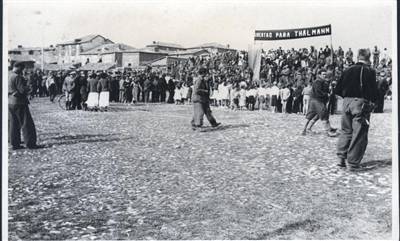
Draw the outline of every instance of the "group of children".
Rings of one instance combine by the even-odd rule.
[[[174,100],[175,104],[179,105],[180,104],[186,104],[191,103],[191,99],[193,88],[193,87],[185,83],[178,83],[176,86],[174,93]]]
[[[226,107],[235,110],[249,110],[253,111],[254,109],[265,110],[270,110],[273,112],[292,112],[305,114],[307,111],[308,102],[311,89],[311,84],[301,89],[301,98],[293,100],[293,88],[289,85],[284,86],[275,82],[272,84],[264,84],[260,86],[256,85],[247,85],[243,82],[233,87],[230,83],[225,82],[220,84],[219,84],[217,88],[213,89],[211,96],[212,105],[217,106]],[[289,106],[290,104],[290,110],[287,110]],[[292,107],[296,104],[296,108]]]

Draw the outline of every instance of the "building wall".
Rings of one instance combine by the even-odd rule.
[[[82,58],[80,54],[80,53],[99,46],[105,44],[111,43],[113,42],[101,36],[98,36],[89,42],[78,44],[62,46],[58,46],[59,56],[58,64],[59,63],[78,63],[82,62]],[[86,58],[85,57],[83,63],[85,63],[86,62]]]
[[[162,57],[167,56],[166,54],[152,53],[140,53],[139,56],[139,60],[140,64],[144,64],[142,63],[147,62],[158,59]]]
[[[127,67],[130,63],[132,67],[138,67],[140,63],[139,58],[139,53],[123,53],[122,56],[122,65],[123,67]]]
[[[115,63],[115,53],[110,53],[112,54],[105,54],[101,55],[102,61],[102,63]]]
[[[96,54],[97,55],[81,55],[80,58],[82,60],[80,60],[82,64],[85,64],[87,60],[88,59],[89,59],[89,63],[97,63],[99,59],[100,56]]]

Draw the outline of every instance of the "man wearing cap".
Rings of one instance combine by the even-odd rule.
[[[56,84],[55,80],[56,76],[55,75],[55,71],[51,71],[49,75],[46,80],[46,86],[48,90],[50,98],[50,101],[53,102],[56,95]]]
[[[76,87],[75,78],[75,71],[71,71],[67,76],[64,81],[63,88],[64,93],[65,91],[66,103],[66,110],[76,109],[75,108],[75,106],[73,106],[73,102],[75,99],[75,91]]]
[[[335,93],[343,98],[343,111],[341,119],[341,133],[339,137],[337,146],[338,166],[343,167],[347,167],[349,171],[355,171],[359,169],[361,161],[365,152],[368,142],[368,135],[370,114],[377,99],[378,91],[376,81],[376,74],[374,69],[370,67],[369,62],[371,54],[368,49],[360,49],[358,53],[358,62],[344,71],[335,88]]]
[[[207,70],[204,68],[200,68],[198,72],[198,76],[195,80],[192,97],[193,104],[194,110],[194,115],[191,123],[193,130],[195,130],[202,127],[203,123],[203,117],[205,114],[212,127],[216,127],[220,125],[213,116],[211,111],[209,101],[210,103],[210,95],[209,84],[206,78]]]
[[[16,62],[13,67],[12,71],[9,76],[8,88],[8,92],[9,124],[9,136],[13,151],[24,147],[21,146],[21,129],[23,136],[24,142],[28,148],[33,149],[39,148],[40,147],[36,144],[37,138],[35,126],[30,112],[28,104],[29,104],[28,98],[29,88],[27,84],[27,80],[23,77],[22,72],[24,68],[24,63],[20,62]]]

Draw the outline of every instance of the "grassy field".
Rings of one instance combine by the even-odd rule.
[[[392,174],[391,112],[372,115],[368,147],[363,163],[364,170],[356,174],[336,168],[335,144],[338,138],[329,138],[322,133],[322,124],[316,124],[315,129],[318,133],[305,136],[300,135],[305,119],[302,115],[243,111],[235,112],[217,108],[212,108],[217,120],[223,123],[222,128],[201,132],[192,131],[190,127],[192,107],[171,105],[128,106],[114,103],[109,112],[63,111],[46,99],[35,99],[30,106],[38,133],[39,143],[47,145],[45,149],[9,151],[9,236],[11,240],[24,239],[207,239],[391,239],[391,198]],[[336,115],[330,117],[334,126],[338,127],[340,116]]]

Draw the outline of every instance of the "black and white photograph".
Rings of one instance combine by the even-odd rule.
[[[393,0],[301,0],[297,1],[257,0],[186,1],[180,0],[82,0],[4,0],[3,4],[2,129],[2,240],[347,240],[399,240],[399,221],[397,1]]]

